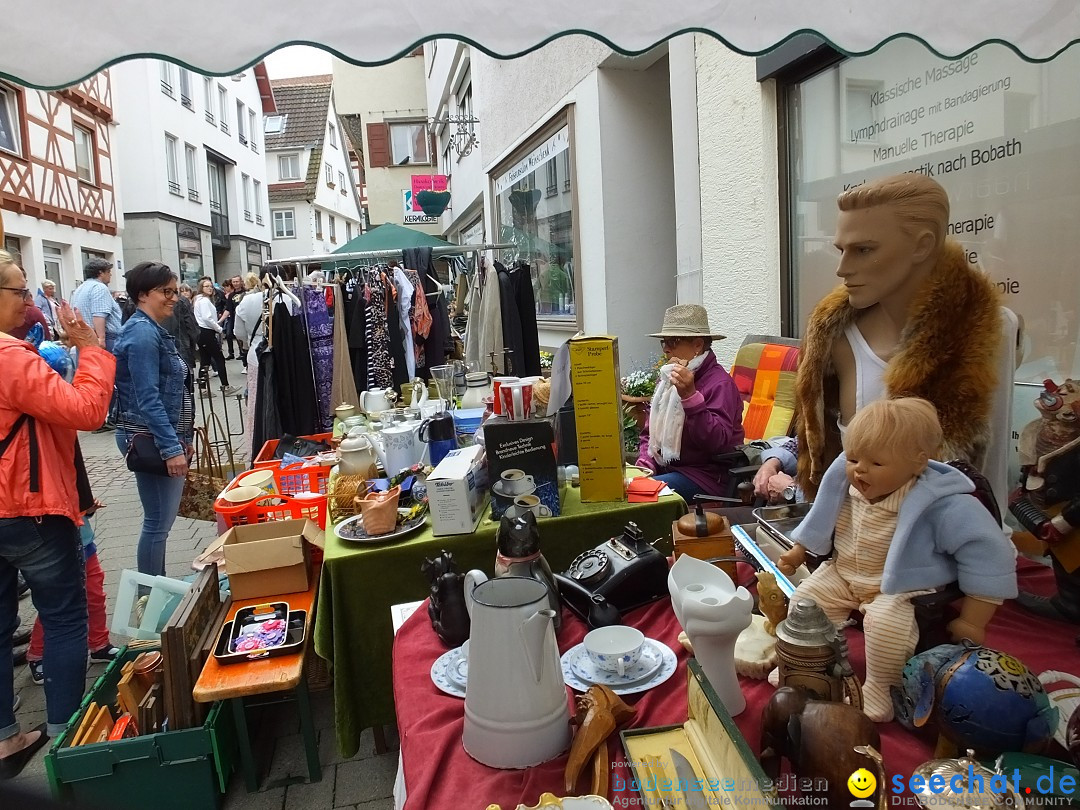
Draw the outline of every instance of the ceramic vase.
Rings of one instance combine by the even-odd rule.
[[[676,617],[692,644],[695,656],[720,699],[732,717],[745,710],[746,700],[740,689],[735,664],[735,645],[740,633],[750,625],[753,602],[751,594],[743,587],[736,587],[724,571],[706,562],[684,554],[674,564],[669,572],[668,587]]]
[[[396,526],[398,506],[401,488],[397,486],[385,492],[375,492],[369,493],[363,498],[357,497],[358,508],[363,517],[364,530],[369,535],[385,534],[393,531]]]

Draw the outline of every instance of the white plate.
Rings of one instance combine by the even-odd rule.
[[[347,541],[372,544],[385,542],[403,537],[424,526],[426,518],[426,511],[411,520],[399,525],[393,532],[377,535],[368,535],[363,527],[363,515],[358,515],[348,518],[335,526],[334,531],[337,537]]]
[[[504,483],[500,480],[495,483],[492,487],[493,492],[497,495],[504,498],[513,499],[524,495],[533,494],[535,491],[536,487],[533,483],[521,492],[512,494],[503,490],[502,483]]]
[[[677,668],[678,660],[676,654],[666,645],[656,640],[648,639],[662,655],[663,661],[658,671],[651,677],[638,682],[610,687],[615,694],[624,695],[635,694],[646,691],[665,682],[674,674]],[[576,691],[585,693],[592,684],[585,682],[572,669],[571,662],[579,649],[583,649],[583,645],[579,644],[567,651],[561,658],[562,669],[565,683]]]
[[[460,648],[455,648],[439,656],[433,664],[430,673],[432,681],[442,691],[447,694],[464,699],[466,694],[464,684],[458,684],[454,678],[459,674],[455,671],[452,676],[451,671],[456,669],[461,663],[467,665],[467,660],[461,656]],[[464,666],[461,673],[464,674]]]
[[[576,676],[587,683],[606,685],[610,687],[627,686],[641,682],[653,677],[663,664],[663,652],[648,638],[644,643],[639,660],[622,676],[615,672],[601,669],[595,665],[582,644],[577,646],[578,653],[570,659],[570,666]]]

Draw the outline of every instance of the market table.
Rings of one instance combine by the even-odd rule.
[[[473,534],[434,537],[429,521],[424,530],[406,539],[379,546],[340,540],[328,526],[315,630],[315,651],[332,665],[337,737],[341,756],[350,757],[357,753],[362,729],[396,722],[391,670],[393,631],[390,606],[427,597],[430,585],[420,570],[423,559],[433,557],[445,550],[452,552],[460,572],[476,568],[492,575],[494,567],[497,523],[485,517]],[[540,520],[541,548],[553,571],[565,570],[576,555],[621,532],[629,521],[637,522],[647,540],[661,538],[656,547],[666,554],[671,553],[671,523],[687,511],[684,501],[677,495],[661,497],[657,503],[581,503],[579,489],[570,487],[564,491],[561,516]]]
[[[481,810],[494,802],[509,810],[521,803],[533,806],[544,791],[561,796],[566,755],[528,770],[498,770],[476,763],[462,748],[464,700],[441,693],[429,677],[432,663],[446,650],[432,630],[425,609],[417,609],[399,630],[394,644],[393,669],[405,794],[404,810],[443,807]],[[627,614],[626,623],[671,647],[678,655],[678,668],[672,679],[644,693],[623,698],[638,710],[628,729],[683,723],[687,717],[687,654],[676,641],[680,629],[667,598]],[[1033,618],[1009,601],[1000,608],[988,629],[987,645],[1017,655],[1035,674],[1052,668],[1080,675],[1080,654],[1073,642],[1075,627],[1052,621],[1043,622],[1038,634],[1032,633]],[[916,766],[934,757],[933,739],[907,731],[896,722],[879,725],[886,772],[908,778]],[[734,719],[755,755],[760,750],[760,711],[775,690],[766,682],[740,678],[748,708]],[[610,800],[616,807],[641,806],[637,794],[624,788],[632,778],[616,735],[611,741],[612,774]],[[1021,589],[1044,593],[1052,592],[1052,573],[1044,567],[1022,559],[1018,571]],[[560,653],[581,642],[587,627],[564,608],[562,629],[558,635]],[[855,630],[847,631],[853,666],[860,675],[864,672],[862,633]],[[1053,743],[1048,755],[1067,760],[1066,754]],[[584,776],[579,787],[588,787]]]
[[[294,692],[305,749],[309,782],[317,782],[322,778],[304,668],[313,625],[312,613],[320,578],[316,567],[311,573],[310,586],[306,592],[301,592],[233,601],[225,621],[232,621],[240,609],[277,601],[287,602],[291,611],[306,610],[304,641],[300,652],[241,663],[221,664],[212,654],[207,660],[193,690],[193,699],[206,704],[227,699],[236,728],[246,787],[249,793],[257,790],[257,774],[247,726],[245,699],[280,692]],[[275,784],[289,784],[297,779],[290,778]]]

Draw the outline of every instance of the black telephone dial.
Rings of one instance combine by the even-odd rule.
[[[668,566],[666,558],[644,539],[638,526],[632,522],[627,524],[622,535],[608,540],[593,549],[584,552],[576,557],[566,571],[555,575],[561,598],[574,613],[584,619],[592,628],[621,623],[621,614],[667,595]]]

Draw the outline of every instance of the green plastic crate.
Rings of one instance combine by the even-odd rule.
[[[220,807],[235,760],[237,743],[234,724],[227,703],[214,703],[202,727],[160,733],[122,740],[92,744],[71,748],[69,743],[91,703],[114,705],[123,664],[150,648],[131,650],[125,647],[96,682],[70,721],[64,733],[53,742],[46,757],[46,771],[54,797],[91,807],[167,810],[189,810]]]

